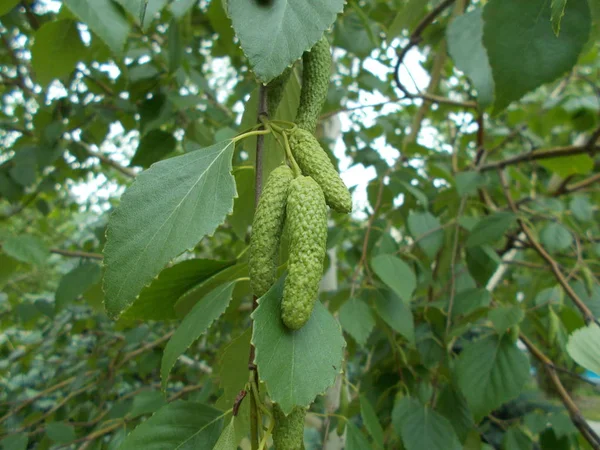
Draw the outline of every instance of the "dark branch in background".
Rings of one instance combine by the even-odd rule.
[[[50,249],[50,253],[56,254],[68,257],[77,257],[93,259],[102,260],[103,256],[102,254],[94,253],[79,251],[75,251],[56,249]]]
[[[549,377],[560,397],[563,404],[568,411],[573,423],[578,429],[594,450],[600,450],[600,438],[594,430],[590,426],[581,413],[579,409],[562,384],[556,372],[556,368],[553,362],[544,354],[521,332],[519,338],[523,344],[527,347],[531,354],[542,363]]]
[[[400,68],[407,53],[415,46],[420,43],[422,39],[421,35],[426,28],[449,6],[455,1],[453,0],[445,0],[435,7],[430,13],[425,16],[410,35],[408,44],[399,52],[397,61],[395,66],[394,73],[395,82],[399,90],[404,94],[404,98],[409,99],[420,98],[432,102],[468,108],[477,108],[476,102],[465,102],[457,101],[427,93],[428,94],[413,94],[409,92],[400,80]]]
[[[263,162],[264,140],[264,135],[258,135],[256,140],[255,177],[255,209],[258,204],[262,192],[263,180]],[[253,450],[259,449],[259,430],[262,425],[259,420],[258,405],[256,404],[255,395],[250,395],[251,407],[250,405],[251,445]],[[265,86],[260,83],[259,92],[257,118],[257,123],[262,123],[261,118],[268,115],[267,108],[267,92]],[[256,364],[255,366],[255,348],[251,343],[250,348],[248,364],[250,376],[258,390],[259,380]],[[252,312],[257,308],[257,297],[253,296]],[[253,320],[251,323],[251,331],[253,326]],[[240,402],[244,399],[241,397]],[[240,408],[238,403],[237,408]]]
[[[485,171],[497,169],[502,169],[508,166],[517,164],[522,162],[540,160],[588,153],[592,155],[600,151],[600,146],[596,146],[594,142],[589,141],[589,142],[581,146],[571,146],[559,147],[546,150],[527,152],[503,160],[482,165],[479,167],[479,171]]]
[[[78,142],[86,152],[89,156],[94,157],[99,159],[102,164],[112,167],[126,176],[132,178],[136,177],[136,173],[132,170],[126,167],[125,167],[101,153],[92,149],[88,144],[82,141],[78,141]]]
[[[592,312],[571,287],[562,272],[559,265],[541,245],[536,239],[532,231],[522,218],[520,217],[518,208],[510,193],[510,189],[507,182],[506,176],[503,170],[499,169],[498,171],[502,187],[506,198],[511,210],[518,216],[518,223],[522,231],[526,236],[533,249],[542,257],[550,267],[558,282],[585,318],[586,323],[598,322]]]

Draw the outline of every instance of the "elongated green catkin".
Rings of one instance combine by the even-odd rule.
[[[328,156],[323,149],[315,137],[309,132],[300,128],[298,128],[291,133],[289,141],[292,154],[303,174],[312,177],[319,185],[323,191],[327,203],[333,210],[344,213],[349,213],[352,209],[352,200],[351,195]]]
[[[299,407],[295,407],[287,417],[278,405],[274,403],[273,408],[273,414],[275,423],[273,431],[273,441],[275,450],[304,450],[303,436],[304,434],[304,425],[306,413],[306,409]]]
[[[298,126],[314,134],[319,116],[327,97],[331,68],[331,58],[329,42],[324,35],[309,51],[304,52],[303,57],[303,63],[302,84],[299,107],[297,113],[295,121]]]
[[[268,291],[276,279],[277,256],[279,252],[280,238],[283,228],[290,184],[293,179],[293,172],[287,165],[279,167],[272,171],[265,185],[255,213],[250,242],[249,265],[250,283],[255,295],[259,297]]]
[[[278,107],[283,97],[285,90],[285,88],[292,72],[292,67],[289,67],[284,70],[285,71],[266,85],[267,101],[267,110],[270,118],[274,118]]]
[[[327,213],[324,195],[320,187],[312,178],[301,176],[294,179],[291,183],[286,211],[290,242],[289,246],[288,273],[285,283],[281,309],[283,322],[289,329],[296,330],[302,327],[309,319],[318,293],[319,285],[323,271],[323,265],[326,251],[327,231]]]

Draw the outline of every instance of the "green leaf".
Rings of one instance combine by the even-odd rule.
[[[115,0],[120,4],[131,14],[142,27],[145,31],[154,19],[155,15],[161,11],[168,2],[168,0]]]
[[[240,239],[244,240],[252,223],[254,214],[255,172],[253,166],[242,166],[235,168],[233,173],[236,181],[236,188],[238,195],[234,202],[233,211],[227,222],[231,225],[233,230]]]
[[[173,152],[176,146],[176,140],[172,134],[161,130],[152,130],[142,137],[136,152],[131,161],[130,166],[140,166],[146,168]]]
[[[120,55],[122,52],[129,33],[129,24],[126,19],[111,0],[63,0],[67,7],[97,35],[106,43],[113,53]]]
[[[122,318],[126,320],[136,319],[141,320],[172,320],[178,317],[175,311],[174,306],[180,297],[190,290],[216,274],[233,265],[236,261],[223,261],[203,259],[192,259],[178,263],[161,271],[157,278],[153,280],[151,284],[143,289],[133,305],[123,313]]]
[[[54,442],[61,444],[68,443],[76,438],[75,430],[73,426],[67,423],[63,422],[51,422],[47,423],[45,428],[47,436]]]
[[[375,325],[375,321],[373,317],[370,309],[364,301],[357,297],[353,297],[346,302],[339,310],[339,320],[343,330],[352,336],[360,346],[364,346]]]
[[[503,450],[531,450],[533,447],[533,443],[526,433],[518,427],[511,427],[504,435],[502,446]]]
[[[101,268],[98,264],[90,262],[85,262],[74,269],[62,277],[56,292],[55,299],[55,310],[59,311],[82,295],[93,285],[99,282],[101,278]]]
[[[600,327],[596,324],[591,324],[584,328],[579,329],[570,335],[567,346],[567,350],[570,356],[581,366],[597,374],[600,374],[600,344]]]
[[[499,266],[501,260],[497,253],[488,245],[478,247],[468,248],[466,255],[467,265],[470,273],[477,282],[481,285],[486,285]]]
[[[169,8],[174,17],[178,19],[182,18],[191,8],[196,4],[197,0],[175,0],[170,4]]]
[[[578,155],[573,155],[566,158],[552,158],[544,159],[539,161],[540,165],[564,178],[573,175],[578,175],[576,174],[585,175],[591,173],[594,169],[594,160],[589,155],[583,154]]]
[[[3,0],[0,4],[0,16],[4,15],[12,11],[12,9],[18,5],[19,4],[19,0]]]
[[[364,434],[351,422],[347,420],[346,425],[346,443],[345,450],[363,450],[371,448],[370,444]]]
[[[484,108],[493,103],[494,97],[494,80],[492,76],[492,70],[488,58],[487,52],[483,44],[483,31],[482,8],[478,8],[454,19],[447,28],[448,51],[458,68],[469,77],[478,93],[478,103]],[[463,186],[468,187],[468,191],[458,188],[458,179],[467,175],[457,174],[457,188],[461,197],[470,193],[473,185],[469,183]],[[470,178],[476,178],[480,175],[475,172],[465,172],[470,174]]]
[[[467,402],[463,395],[451,385],[446,385],[439,394],[437,405],[437,411],[447,419],[449,420],[455,431],[460,441],[464,442],[470,431],[474,429],[474,424],[471,412],[468,407]]]
[[[223,390],[223,394],[221,398],[225,404],[232,405],[239,391],[243,389],[248,380],[248,366],[247,362],[250,348],[251,330],[248,328],[245,332],[232,341],[222,352],[220,356],[218,365],[219,385]]]
[[[283,323],[281,319],[280,305],[283,294],[284,276],[259,300],[259,305],[253,314],[254,324],[252,342],[256,349],[255,360],[262,380],[265,384],[271,400],[279,404],[286,415],[296,406],[308,407],[317,395],[324,393],[334,382],[341,369],[345,344],[339,324],[319,301],[315,302],[314,310],[307,324],[297,331],[290,331]]]
[[[485,6],[483,12],[483,42],[488,54],[495,85],[495,99],[494,112],[499,112],[512,102],[519,99],[526,93],[545,83],[551,82],[572,68],[589,36],[591,23],[589,7],[586,0],[571,0],[567,3],[561,25],[561,34],[557,38],[552,30],[550,1],[545,0],[490,0]]]
[[[473,288],[471,289],[467,289],[457,293],[455,299],[452,311],[453,318],[457,316],[470,314],[472,312],[480,308],[487,308],[491,302],[491,296],[490,292],[483,288]]]
[[[376,413],[368,399],[363,394],[359,397],[361,416],[365,426],[378,448],[383,449],[384,436],[384,432]]]
[[[49,250],[42,240],[37,237],[30,235],[21,235],[7,238],[2,244],[3,251],[9,256],[19,261],[35,265],[43,265],[46,261],[49,255]]]
[[[409,397],[405,397],[397,401],[392,412],[392,423],[396,431],[401,437],[405,447],[408,450],[463,450],[454,431],[449,421],[436,412],[423,405],[416,399]]]
[[[217,442],[213,448],[213,450],[237,450],[238,446],[238,442],[236,434],[235,426],[236,416],[232,417],[230,422],[223,430]]]
[[[494,327],[498,334],[506,333],[508,329],[513,327],[521,322],[524,318],[525,314],[521,308],[517,306],[501,306],[490,311],[488,315],[489,318],[492,322]]]
[[[379,290],[375,292],[375,307],[379,315],[390,327],[403,336],[411,343],[415,343],[414,326],[414,321],[412,312],[408,304],[392,291],[384,290]]]
[[[562,17],[564,16],[567,0],[552,0],[551,5],[551,17],[552,27],[555,35],[558,37],[560,33],[560,28]]]
[[[32,66],[35,71],[36,80],[43,85],[46,85],[56,78],[60,78],[72,72],[79,61],[83,60],[87,52],[86,48],[82,42],[76,23],[71,20],[58,20],[46,23],[36,31],[33,44],[31,50]]]
[[[153,413],[165,406],[166,400],[162,392],[154,390],[156,391],[148,391],[140,393],[133,398],[133,403],[130,411],[127,417],[134,418]]]
[[[478,188],[485,184],[485,178],[479,173],[475,171],[467,171],[465,172],[460,172],[455,176],[456,188],[459,195],[461,197],[469,196],[477,193]]]
[[[161,367],[162,388],[165,390],[169,374],[178,357],[184,353],[194,341],[198,339],[204,332],[206,332],[213,322],[224,313],[231,299],[236,280],[219,287],[212,291],[190,311],[169,341],[164,351]]]
[[[562,251],[570,247],[573,241],[573,238],[570,232],[564,226],[557,222],[551,222],[543,228],[540,234],[540,240],[544,247],[551,253]]]
[[[17,434],[10,435],[4,438],[0,442],[0,447],[4,450],[27,450],[28,440],[28,433],[19,433]]]
[[[248,268],[247,263],[238,263],[230,267],[224,269],[186,291],[186,293],[180,297],[175,304],[175,312],[178,318],[182,318],[200,301],[204,298],[205,295],[218,286],[224,283],[248,276]],[[249,283],[240,283],[241,286]]]
[[[223,141],[212,146],[154,164],[150,169],[141,173],[122,197],[121,203],[110,218],[107,233],[107,242],[104,250],[106,271],[104,278],[104,288],[106,295],[106,308],[109,315],[115,318],[131,305],[141,290],[172,258],[193,247],[206,235],[212,233],[232,210],[235,187],[231,173],[231,159],[234,146],[233,141]]]
[[[259,81],[266,83],[280,74],[295,61],[301,57],[304,51],[309,49],[320,39],[323,34],[334,22],[338,13],[342,12],[345,0],[325,0],[317,2],[306,0],[297,0],[293,2],[283,1],[272,2],[267,6],[258,1],[236,0],[229,0],[228,5],[228,11],[242,48],[247,57]]]
[[[505,232],[516,222],[516,216],[510,212],[498,212],[485,217],[478,222],[469,235],[466,242],[466,247],[475,247],[496,242],[503,237]]]
[[[584,223],[589,222],[593,219],[594,215],[594,211],[591,203],[588,196],[582,194],[578,194],[573,196],[569,204],[569,208],[570,208],[575,218],[579,221]]]
[[[529,378],[529,363],[526,355],[513,344],[509,336],[498,337],[494,335],[469,344],[464,349],[457,360],[456,371],[457,381],[477,421],[494,409],[517,396],[521,391],[525,383]]]
[[[398,295],[403,301],[410,302],[416,286],[416,278],[410,267],[402,260],[392,255],[384,255],[377,256],[371,260],[371,267],[380,279]]]
[[[418,240],[418,244],[425,253],[430,259],[434,258],[439,250],[442,246],[444,241],[444,231],[440,228],[441,224],[438,218],[427,212],[420,213],[411,211],[408,217],[407,225],[410,232],[415,240]],[[424,234],[428,235],[421,239]]]
[[[119,450],[176,450],[211,449],[217,440],[222,426],[222,412],[205,404],[188,401],[178,400],[161,408],[150,418],[139,425],[128,435]]]

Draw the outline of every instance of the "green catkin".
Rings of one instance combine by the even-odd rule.
[[[254,294],[258,297],[264,295],[276,280],[277,256],[279,252],[280,237],[283,229],[287,201],[290,184],[294,177],[292,171],[287,165],[279,167],[272,171],[265,185],[255,213],[250,241],[249,268],[250,281]]]
[[[287,417],[278,405],[274,403],[273,408],[274,427],[273,432],[273,442],[275,450],[304,450],[303,436],[304,434],[304,425],[306,413],[306,408],[295,407]]]
[[[283,322],[289,328],[293,330],[299,329],[309,320],[318,294],[319,284],[322,276],[324,259],[326,251],[327,231],[327,213],[324,195],[320,187],[312,178],[301,176],[294,179],[291,183],[286,211],[290,242],[289,246],[288,273],[285,283],[281,309]]]
[[[331,58],[329,42],[324,35],[309,51],[304,52],[303,57],[303,62],[302,85],[300,97],[300,101],[295,121],[298,126],[314,134],[319,116],[327,97],[331,70]]]
[[[267,110],[270,118],[274,118],[278,107],[284,95],[286,85],[292,72],[292,67],[287,67],[283,73],[278,76],[266,85],[267,101]]]
[[[319,185],[323,191],[327,204],[334,210],[343,213],[350,213],[352,209],[352,200],[351,195],[332,163],[330,159],[314,136],[309,132],[301,128],[297,128],[291,133],[289,141],[292,154],[303,174],[312,177]]]

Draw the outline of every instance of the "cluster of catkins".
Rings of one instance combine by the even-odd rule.
[[[352,206],[351,195],[325,152],[314,135],[318,118],[327,96],[331,66],[330,47],[324,35],[303,57],[302,85],[299,106],[295,121],[296,127],[286,131],[292,156],[302,173],[296,175],[288,165],[283,165],[272,171],[265,185],[256,210],[250,244],[249,269],[252,288],[257,297],[263,296],[276,281],[280,240],[285,223],[288,227],[289,245],[288,274],[286,278],[281,306],[281,316],[284,324],[291,330],[297,330],[304,326],[310,317],[317,297],[326,252],[327,230],[327,204],[333,210],[344,213],[351,213]],[[298,450],[303,448],[302,437],[305,409],[297,406],[287,418],[276,404],[274,410],[275,425],[273,437],[276,450]],[[290,68],[266,86],[269,114],[274,114],[281,99],[292,69]]]

